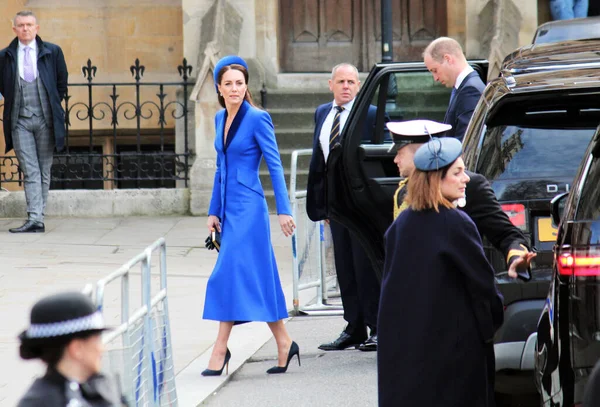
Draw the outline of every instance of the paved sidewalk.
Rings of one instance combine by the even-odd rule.
[[[217,387],[197,386],[201,371],[205,366],[205,360],[216,336],[218,323],[201,320],[206,283],[217,257],[216,253],[203,248],[206,235],[205,217],[130,217],[125,218],[63,219],[49,217],[46,221],[46,234],[9,234],[8,229],[22,224],[20,219],[0,219],[0,346],[0,358],[2,365],[0,376],[0,406],[13,406],[35,376],[42,373],[42,364],[36,361],[24,362],[18,356],[17,334],[26,327],[31,305],[43,295],[69,289],[80,290],[88,283],[93,283],[115,270],[161,236],[166,237],[168,278],[169,306],[178,394],[182,400],[181,407],[196,405]],[[292,264],[291,239],[284,237],[279,227],[276,216],[271,216],[273,242],[288,305],[288,309],[292,309]],[[236,346],[236,355],[249,357],[268,340],[270,334],[265,324],[249,324],[240,331],[244,337]],[[114,325],[118,324],[117,316],[119,286],[107,292],[106,311],[108,323]],[[134,292],[139,272],[139,267],[131,280]],[[132,306],[137,307],[139,299],[134,296]],[[240,364],[244,361],[236,358]]]
[[[352,406],[377,407],[377,383],[376,352],[363,352],[353,349],[325,352],[318,349],[318,344],[335,339],[346,325],[341,317],[295,317],[289,320],[287,327],[293,339],[299,344],[301,364],[299,367],[296,358],[291,361],[287,373],[278,375],[269,375],[265,373],[267,369],[277,364],[277,350],[275,342],[272,338],[238,370],[230,373],[229,382],[200,405],[211,407],[253,407],[258,406],[281,407],[291,406],[298,407],[308,407],[312,406],[327,407]],[[233,333],[230,342],[234,345],[239,338]],[[238,355],[232,348],[232,363]],[[202,378],[201,380],[210,381],[214,378]]]

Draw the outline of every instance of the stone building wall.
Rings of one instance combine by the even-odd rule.
[[[145,68],[143,82],[169,81],[174,82],[181,81],[176,67],[181,64],[184,54],[182,0],[1,0],[0,5],[0,15],[5,16],[0,22],[0,47],[6,47],[14,37],[11,19],[20,10],[32,10],[36,15],[40,26],[39,35],[44,40],[58,44],[63,50],[68,67],[70,83],[82,83],[86,82],[81,70],[89,58],[97,69],[95,82],[129,82],[133,80],[130,68],[137,57]],[[120,100],[134,100],[134,88],[120,90]],[[72,87],[73,101],[88,97],[84,89]],[[109,89],[99,90],[95,93],[97,100],[108,100]],[[83,129],[88,123],[74,120],[72,130]],[[95,128],[111,127],[108,118],[103,121],[95,122]],[[156,116],[150,121],[143,122],[143,126],[156,127]],[[17,185],[4,182],[3,187],[13,190]],[[122,121],[121,127],[134,126],[134,122]],[[175,122],[170,117],[166,127],[174,128]],[[154,89],[141,96],[147,98],[156,93]],[[4,150],[4,135],[0,139],[0,149]],[[188,61],[194,66],[196,61]]]

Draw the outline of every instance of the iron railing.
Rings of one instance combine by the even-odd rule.
[[[88,59],[87,63],[81,70],[88,83],[70,83],[64,102],[66,138],[64,150],[54,155],[51,189],[74,188],[97,189],[160,187],[176,187],[179,180],[187,188],[192,155],[189,146],[189,132],[188,123],[189,109],[188,100],[190,88],[194,83],[189,81],[192,69],[185,58],[177,68],[181,81],[175,82],[141,82],[146,69],[137,58],[130,68],[134,81],[116,83],[94,82],[98,68]],[[16,182],[21,183],[23,179],[16,157],[4,154],[0,159],[0,183]]]

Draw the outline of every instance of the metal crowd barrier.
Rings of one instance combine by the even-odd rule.
[[[306,190],[297,190],[298,166],[298,157],[303,156],[312,156],[312,149],[293,150],[291,157],[290,189],[289,194],[292,207],[292,215],[296,223],[296,229],[292,237],[293,265],[293,302],[295,315],[305,314],[312,315],[339,315],[343,313],[342,305],[328,303],[331,297],[339,297],[339,293],[333,258],[333,247],[329,225],[325,222],[314,222],[309,219],[306,213]],[[300,291],[315,288],[315,296],[315,302],[305,306],[300,307]]]
[[[104,370],[118,378],[122,391],[131,406],[178,406],[176,390],[167,298],[166,255],[166,244],[164,238],[160,238],[114,272],[97,282],[95,286],[95,299],[98,309],[106,313],[106,287],[113,282],[120,282],[120,325],[103,336],[103,341],[108,350],[105,353]],[[130,286],[130,275],[134,267],[139,264],[141,271],[141,307],[130,310],[130,301],[135,294]],[[158,292],[152,296],[151,266],[153,251],[158,251],[159,255],[160,284]]]

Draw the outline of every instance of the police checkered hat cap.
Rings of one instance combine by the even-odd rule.
[[[101,312],[97,310],[94,304],[89,297],[79,292],[65,292],[44,297],[33,306],[30,316],[30,326],[18,336],[21,342],[21,356],[25,359],[39,357],[40,349],[49,344],[63,343],[72,337],[87,333],[101,332],[107,329]]]

